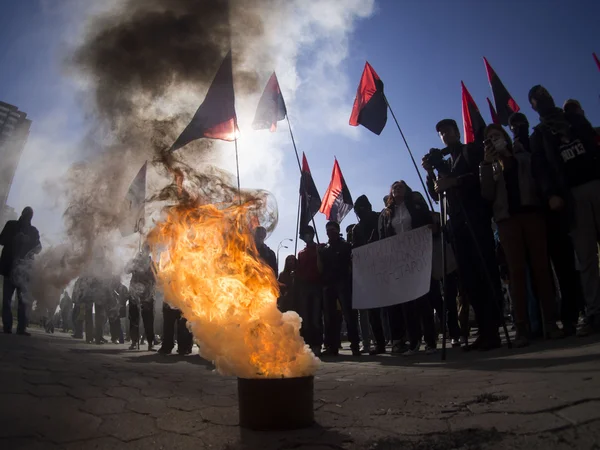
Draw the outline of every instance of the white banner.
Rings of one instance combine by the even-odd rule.
[[[429,291],[432,271],[432,233],[429,225],[421,228],[397,235],[353,250],[352,260],[353,276],[353,309],[365,309],[388,306],[414,300],[424,295]]]

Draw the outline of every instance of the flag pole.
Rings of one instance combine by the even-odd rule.
[[[431,210],[434,211],[432,200],[417,165],[411,150],[404,135],[393,111],[384,93],[383,95],[384,99],[389,110],[394,120],[404,142],[421,183],[424,190],[430,206]]]
[[[301,163],[300,162],[299,156],[295,142],[294,136],[292,131],[291,124],[286,110],[286,114],[285,114],[288,125],[289,130],[297,161],[301,177],[301,181],[303,176]],[[320,244],[317,230],[315,222],[313,216],[312,221],[313,227],[317,244]],[[301,184],[305,191],[305,194],[307,194],[305,184],[301,182]]]
[[[241,195],[240,179],[239,162],[238,151],[237,136],[235,136],[234,139],[235,148],[236,164],[237,178],[237,182],[239,201],[241,205],[242,200]]]
[[[299,194],[298,206],[297,215],[297,225],[296,229],[295,242],[294,255],[297,256],[298,241],[299,235],[300,216],[301,212],[301,194]]]

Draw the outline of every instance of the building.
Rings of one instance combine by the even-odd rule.
[[[27,119],[27,114],[19,110],[16,106],[0,101],[0,215],[5,215],[6,204],[16,170],[24,147],[28,137],[31,124],[31,120]]]

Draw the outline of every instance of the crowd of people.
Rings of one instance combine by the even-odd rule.
[[[280,287],[279,309],[296,311],[303,319],[301,334],[316,355],[338,356],[344,328],[353,355],[385,353],[389,345],[391,352],[410,356],[420,352],[431,353],[437,350],[440,324],[446,329],[452,346],[489,350],[501,347],[500,329],[510,317],[516,332],[514,345],[521,348],[537,335],[551,340],[573,335],[585,336],[600,331],[600,274],[598,254],[600,231],[600,134],[589,123],[578,101],[569,100],[560,109],[545,88],[536,85],[529,93],[529,102],[541,119],[531,135],[526,115],[514,113],[508,123],[513,137],[500,125],[490,124],[473,144],[462,144],[457,123],[451,119],[441,120],[435,128],[446,148],[430,150],[421,161],[426,174],[427,195],[446,206],[444,216],[432,211],[423,193],[414,190],[404,181],[393,182],[379,213],[364,194],[353,203],[358,222],[347,227],[345,239],[337,222],[326,223],[327,243],[317,244],[313,227],[302,227],[301,238],[307,245],[296,256],[289,255],[278,278]],[[145,245],[124,271],[132,277],[128,288],[123,285],[120,276],[105,279],[90,271],[77,278],[71,296],[64,292],[57,314],[64,330],[73,329],[73,338],[97,344],[108,342],[103,336],[108,332],[113,343],[130,342],[130,349],[138,349],[145,340],[150,351],[163,338],[159,353],[168,354],[176,347],[183,356],[192,352],[193,338],[180,311],[163,302],[161,332],[155,333],[156,283],[149,246]],[[384,308],[354,310],[352,299],[352,254],[354,249],[422,227],[430,227],[433,239],[433,268],[429,292],[421,298]],[[27,206],[18,220],[8,222],[0,234],[0,273],[3,277],[3,333],[13,333],[12,299],[16,290],[18,318],[17,334],[27,335],[27,305],[24,299],[28,264],[41,249],[39,232],[32,224],[33,210]],[[266,230],[257,226],[254,237],[258,256],[277,273],[277,261],[274,252],[265,244]],[[477,338],[469,344],[471,307],[477,324]],[[54,331],[54,311],[45,311],[46,331]],[[446,264],[440,265],[442,247],[446,249]],[[506,284],[510,295],[503,293]]]
[[[560,109],[545,88],[538,85],[531,89],[528,100],[541,119],[530,136],[530,126],[524,113],[513,113],[509,122],[512,138],[501,125],[488,125],[477,141],[466,145],[461,142],[458,124],[452,119],[441,120],[435,128],[446,148],[431,150],[421,161],[427,176],[427,193],[432,199],[445,205],[446,221],[430,209],[423,194],[413,190],[403,181],[394,182],[384,200],[384,209],[377,214],[367,196],[358,197],[353,207],[359,222],[346,228],[346,240],[341,236],[339,223],[329,222],[326,226],[328,243],[319,245],[314,242],[315,230],[307,225],[300,235],[306,246],[297,256],[289,255],[279,279],[282,288],[279,306],[282,311],[296,310],[303,319],[302,335],[315,354],[333,356],[339,354],[341,326],[344,322],[353,355],[385,353],[387,343],[393,352],[409,356],[420,352],[423,340],[426,354],[436,351],[440,325],[445,324],[452,345],[489,351],[501,346],[500,329],[510,317],[516,332],[513,345],[524,348],[535,337],[555,339],[573,335],[583,336],[600,331],[600,273],[598,255],[600,232],[600,135],[587,119],[578,100],[568,100]],[[364,245],[424,226],[431,227],[434,243],[433,268],[430,290],[424,297],[390,307],[356,310],[352,308],[352,250]],[[446,246],[447,259],[446,272],[436,268],[442,246]],[[477,338],[469,345],[471,307],[477,324]],[[446,317],[442,315],[444,298],[447,306]],[[508,285],[510,295],[505,295],[503,285]]]

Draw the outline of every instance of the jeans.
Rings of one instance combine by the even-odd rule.
[[[325,331],[325,346],[328,350],[335,351],[339,349],[341,341],[341,328],[338,320],[337,307],[337,302],[339,301],[343,317],[346,323],[348,335],[352,350],[358,350],[360,341],[358,329],[358,314],[357,310],[352,309],[352,294],[351,279],[333,282],[325,286],[324,291]]]
[[[297,280],[296,287],[298,290],[298,313],[302,319],[302,326],[300,331],[307,345],[311,347],[321,349],[323,342],[323,287],[317,283],[304,282]]]
[[[17,318],[18,322],[17,329],[17,333],[25,332],[27,325],[27,306],[25,302],[22,290],[15,285],[10,279],[9,277],[5,276],[3,280],[3,300],[2,313],[4,332],[11,332],[13,323],[12,306],[12,301],[13,295],[16,289],[18,303],[17,312]]]

